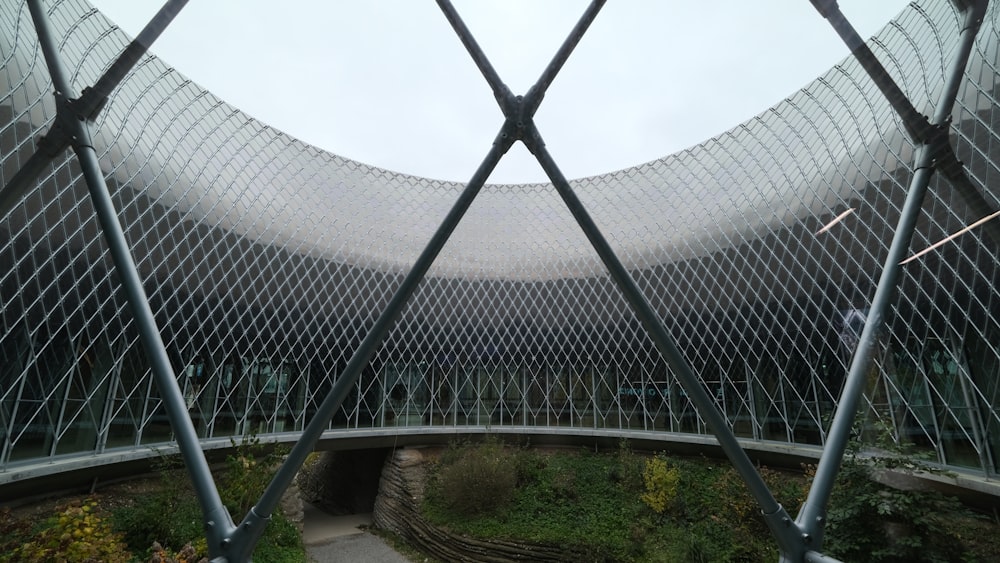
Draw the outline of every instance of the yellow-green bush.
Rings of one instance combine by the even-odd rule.
[[[680,474],[679,470],[669,464],[665,456],[661,454],[646,460],[643,472],[643,479],[645,487],[645,492],[641,494],[641,500],[658,514],[663,514],[675,501],[677,497]]]
[[[70,503],[55,516],[47,520],[40,531],[32,538],[13,552],[13,561],[60,561],[68,563],[125,563],[131,559],[131,555],[119,534],[114,533],[105,519],[98,512],[95,500],[89,499],[81,503]]]

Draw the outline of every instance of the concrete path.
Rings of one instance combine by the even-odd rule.
[[[380,538],[362,530],[360,526],[372,524],[371,514],[336,516],[330,515],[307,503],[304,510],[304,527],[303,538],[310,561],[317,563],[348,562],[409,563],[407,559],[397,552]]]

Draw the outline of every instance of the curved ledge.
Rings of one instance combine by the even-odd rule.
[[[417,427],[359,430],[330,430],[324,433],[317,450],[347,450],[445,445],[466,439],[495,435],[513,443],[609,450],[617,448],[621,440],[628,440],[635,450],[664,451],[674,455],[724,458],[715,437],[705,435],[650,431],[607,430],[555,427],[508,427],[456,426],[452,427]],[[19,465],[0,473],[0,490],[5,490],[4,498],[14,502],[19,498],[82,487],[93,487],[99,478],[103,481],[109,480],[107,474],[118,475],[111,466],[120,465],[125,469],[122,478],[126,478],[134,467],[149,468],[144,461],[178,453],[175,443],[146,448],[112,451],[85,457],[68,457],[45,462]],[[917,486],[934,488],[958,497],[972,506],[989,507],[1000,501],[1000,482],[966,471],[949,470],[949,474],[903,473],[883,474],[881,480],[895,486]],[[740,444],[754,461],[768,466],[799,470],[803,464],[814,464],[819,458],[823,448],[815,446],[743,439]],[[203,449],[212,457],[220,459],[233,448],[230,440],[202,440]],[[295,433],[260,435],[263,444],[294,443],[299,436]]]

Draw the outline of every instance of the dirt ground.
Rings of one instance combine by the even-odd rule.
[[[34,521],[43,520],[55,514],[59,508],[74,502],[81,502],[89,498],[93,498],[103,510],[109,512],[120,507],[133,505],[135,499],[156,489],[160,484],[160,476],[151,475],[143,477],[131,478],[98,486],[93,493],[77,493],[43,497],[35,497],[28,499],[21,499],[9,504],[0,501],[0,509],[9,508],[12,516],[20,520],[28,519]]]

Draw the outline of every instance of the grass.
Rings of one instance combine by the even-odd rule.
[[[533,543],[555,545],[571,545],[581,552],[595,556],[627,554],[632,546],[628,532],[630,522],[634,522],[643,510],[638,498],[622,503],[620,488],[609,477],[615,462],[612,457],[580,455],[540,455],[531,461],[538,465],[531,479],[521,483],[504,509],[488,512],[477,518],[452,519],[433,502],[426,505],[432,520],[476,537],[526,540]],[[536,457],[531,453],[520,453],[525,457]]]
[[[589,561],[710,562],[770,562],[778,560],[777,549],[755,503],[739,476],[727,463],[713,460],[641,455],[631,452],[625,444],[618,452],[595,453],[588,450],[549,452],[504,446],[493,439],[483,445],[452,446],[432,468],[422,511],[429,522],[457,533],[480,539],[496,539],[557,547],[570,558]],[[958,508],[954,513],[937,516],[935,522],[951,522],[941,535],[949,545],[946,559],[937,557],[942,552],[925,548],[926,557],[907,555],[908,559],[848,557],[853,561],[991,561],[1000,550],[1000,540],[983,539],[1000,536],[995,525]],[[477,467],[491,461],[516,475],[512,489],[498,497],[495,490],[478,498],[473,494],[458,504],[448,496],[458,490],[471,491],[460,482],[469,475],[449,469],[470,464]],[[762,467],[758,469],[776,497],[791,515],[797,512],[808,488],[808,474],[783,472]],[[666,487],[657,488],[647,475],[670,475]],[[882,522],[873,514],[872,521],[860,524],[879,533]],[[507,498],[503,503],[492,502],[496,498]]]

